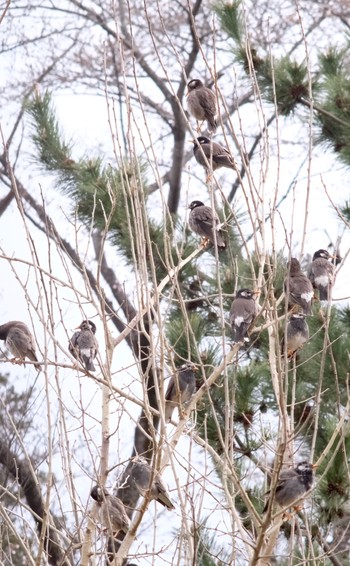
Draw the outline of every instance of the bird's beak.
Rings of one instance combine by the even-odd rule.
[[[312,469],[316,469],[318,466],[318,464],[316,463],[311,465]]]
[[[188,144],[189,143],[195,144],[196,143],[195,140],[188,140]]]
[[[258,289],[254,289],[253,293],[254,295],[258,295],[260,292],[260,290]]]

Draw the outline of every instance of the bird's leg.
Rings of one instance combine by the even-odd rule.
[[[17,365],[23,365],[24,363],[24,362],[21,358],[13,357],[15,358],[10,358],[8,359],[12,364]]]
[[[294,314],[298,314],[300,311],[300,306],[298,304],[294,304],[290,310],[289,309],[289,313],[290,315]]]
[[[318,314],[321,321],[324,323],[326,322],[326,317],[322,306],[321,306]]]
[[[211,183],[213,173],[212,170],[207,170],[206,181],[207,184]]]
[[[197,133],[201,133],[201,129],[204,122],[204,120],[200,122],[197,119],[197,125],[196,129]]]
[[[293,512],[287,511],[284,512],[282,518],[282,519],[284,522],[288,521],[292,519],[294,515],[302,511],[303,509],[303,504],[298,504],[300,505],[293,505],[292,510],[293,508]]]
[[[290,511],[286,511],[283,513],[282,520],[284,522],[286,522],[292,519],[293,517],[293,513],[288,512]]]
[[[204,237],[202,237],[201,244],[201,245],[203,248],[207,248],[210,243],[210,240],[208,238]]]

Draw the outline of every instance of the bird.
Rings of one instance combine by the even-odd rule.
[[[219,226],[219,219],[211,208],[200,201],[196,200],[191,202],[189,208],[191,211],[189,217],[189,225],[192,230],[204,239],[204,246],[209,242],[215,244],[214,231],[216,236],[216,243],[219,249],[225,249],[226,245],[222,231]]]
[[[302,273],[299,261],[295,258],[291,258],[290,262],[288,263],[289,273],[284,282],[284,287],[288,302],[288,305],[297,305],[301,306],[302,310],[305,315],[310,315],[311,313],[312,302],[314,295],[313,287],[311,281]]]
[[[0,326],[0,340],[4,340],[7,348],[14,356],[13,363],[19,363],[25,365],[24,361],[26,357],[31,361],[38,362],[35,345],[34,338],[27,325],[20,321],[11,321]],[[34,366],[37,370],[41,371],[41,365],[35,362]]]
[[[334,256],[330,255],[328,251],[323,249],[319,249],[314,253],[311,265],[310,267],[309,278],[314,288],[319,291],[319,297],[320,301],[328,301],[333,281],[334,271],[334,265],[328,260],[336,258]]]
[[[93,361],[97,354],[98,344],[95,336],[96,330],[96,326],[91,320],[84,320],[76,330],[69,342],[69,351],[71,355],[81,362],[84,366],[86,370],[92,372],[96,371]]]
[[[207,121],[208,126],[208,130],[214,133],[217,128],[217,123],[215,117],[217,113],[216,97],[213,91],[209,88],[204,86],[201,80],[197,79],[191,79],[187,85],[188,90],[187,97],[187,107],[190,114],[198,121]]]
[[[132,465],[130,473],[132,482],[140,495],[155,500],[160,503],[168,509],[171,510],[175,508],[169,497],[165,486],[159,474],[155,471],[152,468],[144,457],[140,456],[135,456],[132,461]]]
[[[123,502],[117,497],[110,494],[105,488],[95,485],[90,492],[90,496],[97,502],[100,509],[100,513],[101,521],[105,528],[112,531],[113,534],[122,531],[127,534],[130,524],[130,520],[126,512]]]
[[[194,144],[193,151],[196,161],[208,171],[211,167],[213,171],[223,167],[232,169],[236,169],[236,165],[233,158],[228,150],[224,147],[217,143],[213,142],[205,136],[200,136],[195,140],[190,140],[190,142]],[[203,152],[206,158],[203,157]]]
[[[230,313],[230,323],[232,328],[233,340],[235,343],[249,340],[247,332],[257,314],[258,309],[254,297],[258,292],[247,288],[244,288],[237,291],[236,295],[232,303]]]
[[[285,344],[287,348],[287,357],[290,358],[294,356],[298,349],[302,348],[304,343],[309,339],[309,329],[308,325],[306,321],[306,315],[303,313],[292,313],[286,326],[284,340],[282,345],[283,349]]]
[[[302,461],[294,468],[290,470],[283,470],[280,474],[276,487],[275,494],[275,500],[278,505],[283,508],[290,507],[295,502],[300,499],[311,489],[313,481],[313,470],[316,466],[306,461]],[[268,500],[262,512],[265,513],[269,504]],[[269,494],[270,490],[266,493]]]
[[[168,422],[171,420],[172,414],[175,407],[179,407],[179,414],[181,414],[181,407],[185,405],[189,401],[196,390],[196,381],[194,371],[195,367],[192,363],[187,363],[182,365],[177,373],[171,377],[168,386],[165,397],[166,402],[165,405],[165,421]]]

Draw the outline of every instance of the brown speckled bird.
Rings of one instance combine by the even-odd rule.
[[[191,398],[195,392],[196,388],[196,383],[194,371],[195,367],[193,363],[187,363],[182,365],[177,373],[171,377],[169,382],[165,397],[166,402],[165,407],[165,421],[167,422],[171,421],[172,413],[177,406],[180,414],[182,408]]]
[[[302,313],[293,313],[290,318],[286,326],[284,341],[282,343],[283,350],[286,343],[287,351],[287,357],[290,358],[294,356],[299,349],[303,347],[304,343],[309,339],[309,328],[307,323],[305,319],[306,315]]]
[[[275,495],[275,500],[278,505],[283,508],[288,507],[297,502],[311,489],[313,481],[313,470],[314,466],[306,461],[301,461],[294,469],[288,470],[283,470],[280,474],[276,488]],[[265,513],[268,507],[268,501],[263,509],[263,513]]]
[[[93,361],[97,354],[98,348],[98,344],[95,336],[96,330],[96,326],[91,320],[84,320],[80,325],[77,332],[75,332],[69,342],[69,350],[71,354],[83,364],[86,370],[92,372],[96,371]]]
[[[299,261],[295,258],[291,258],[289,265],[288,263],[289,271],[289,275],[285,278],[284,285],[287,300],[289,306],[294,305],[300,305],[305,315],[310,315],[311,313],[312,302],[314,295],[313,286],[309,279],[302,273]]]
[[[223,167],[236,170],[236,166],[233,158],[227,149],[217,143],[213,142],[208,138],[204,136],[200,136],[195,140],[190,140],[194,145],[193,152],[196,160],[208,173],[211,167],[213,171]],[[209,164],[208,165],[203,155],[203,152]]]
[[[333,283],[334,271],[334,265],[329,260],[335,257],[331,256],[327,250],[321,249],[314,253],[312,263],[311,262],[309,277],[313,287],[319,291],[319,297],[320,301],[329,301],[330,291]]]
[[[120,531],[127,533],[130,524],[130,520],[125,510],[123,502],[117,497],[112,495],[105,489],[97,485],[92,488],[90,495],[98,504],[100,511],[100,516],[101,522],[107,530],[111,530],[113,534],[114,534]]]
[[[214,92],[204,86],[201,80],[197,79],[193,79],[188,82],[187,105],[189,113],[198,121],[207,121],[209,131],[215,132],[217,128],[217,125],[215,117],[217,113],[216,100]]]
[[[258,312],[258,308],[254,298],[257,292],[250,289],[245,288],[237,291],[235,299],[233,300],[230,312],[230,322],[233,336],[233,340],[235,343],[249,341],[247,333],[249,328]]]
[[[13,362],[23,364],[25,368],[25,357],[34,362],[38,362],[35,345],[34,338],[27,325],[19,321],[11,321],[0,326],[0,340],[4,340],[7,348],[14,357]],[[35,363],[34,367],[38,370],[42,369],[39,363]]]
[[[159,474],[153,471],[145,458],[140,456],[137,456],[132,459],[133,464],[130,473],[132,482],[141,496],[156,500],[168,509],[171,510],[175,508],[169,497],[165,486]]]
[[[189,217],[189,225],[191,229],[202,237],[205,241],[205,243],[211,242],[213,244],[215,243],[214,234],[215,230],[216,242],[219,249],[225,249],[226,245],[222,231],[219,227],[219,220],[213,210],[209,206],[205,206],[203,202],[195,200],[190,204],[189,208],[191,211]]]

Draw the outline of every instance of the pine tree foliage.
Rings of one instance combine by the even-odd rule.
[[[93,219],[93,227],[106,234],[108,238],[123,254],[130,264],[142,262],[144,250],[140,248],[134,237],[140,224],[142,225],[148,249],[146,253],[153,259],[158,284],[166,275],[166,260],[169,255],[175,266],[179,259],[179,249],[173,243],[172,231],[178,226],[180,231],[184,229],[175,217],[171,223],[160,224],[146,214],[145,178],[145,165],[141,160],[129,161],[125,160],[118,169],[112,169],[110,165],[105,165],[101,157],[81,157],[77,162],[72,158],[73,144],[64,141],[56,118],[51,95],[47,92],[41,97],[37,94],[31,101],[27,101],[27,110],[32,120],[33,130],[33,140],[38,151],[39,164],[48,172],[55,173],[56,189],[70,197],[72,204],[72,213],[76,214],[84,225],[89,226]],[[186,255],[194,250],[194,241],[190,239],[183,249]],[[191,271],[191,265],[186,270]]]
[[[206,527],[206,523],[204,520],[203,524],[197,525],[194,534],[194,539],[196,546],[196,554],[199,566],[223,566],[229,562],[230,558],[225,548],[221,547],[215,539],[215,536],[210,534]]]
[[[347,380],[349,341],[344,324],[344,316],[334,307],[327,313],[315,304],[309,324],[311,339],[294,361],[286,362],[281,344],[286,322],[284,302],[276,309],[271,302],[272,297],[276,300],[282,295],[284,278],[286,274],[286,263],[280,253],[277,261],[270,257],[262,273],[261,304],[274,309],[276,318],[271,320],[263,308],[255,326],[262,330],[253,332],[250,345],[241,349],[233,363],[208,391],[197,406],[197,431],[217,454],[214,464],[219,477],[223,477],[224,462],[229,454],[235,471],[229,482],[233,494],[238,482],[247,491],[238,491],[235,500],[248,532],[254,533],[254,522],[250,520],[250,505],[261,513],[263,505],[263,492],[244,484],[251,464],[263,469],[262,454],[272,466],[277,431],[259,428],[266,415],[277,418],[280,401],[271,385],[270,349],[271,341],[263,322],[271,322],[278,331],[276,346],[282,390],[296,440],[304,453],[315,437],[315,459],[320,457],[330,441],[337,424],[334,414],[340,414],[347,401]],[[230,328],[223,314],[229,312],[232,299],[238,288],[245,286],[255,288],[260,264],[258,258],[253,255],[249,263],[239,251],[233,262],[232,250],[239,250],[239,238],[228,225],[232,238],[231,249],[223,253],[218,264],[213,250],[208,254],[203,254],[179,275],[175,287],[169,289],[166,324],[166,334],[172,352],[167,361],[178,367],[187,360],[193,361],[200,369],[196,376],[198,388],[204,385],[213,368],[220,364],[223,343],[227,349],[231,345]],[[93,209],[96,227],[112,234],[111,242],[127,257],[132,258],[131,237],[137,231],[133,222],[137,217],[135,203],[130,196],[136,193],[143,204],[147,205],[147,200],[143,200],[142,185],[130,190],[133,174],[125,175],[125,170],[112,172],[103,166],[102,160],[83,159],[72,163],[68,145],[61,139],[49,96],[40,101],[36,96],[34,103],[28,107],[33,120],[34,141],[38,147],[41,164],[57,175],[57,188],[69,195],[81,221],[86,223]],[[348,442],[347,433],[343,430],[343,444],[335,451],[329,468],[315,497],[314,523],[329,529],[334,520],[341,516],[348,501],[348,476],[341,478],[343,452]],[[156,224],[148,217],[145,206],[141,225],[152,244],[149,250],[150,258],[157,266],[157,282],[166,272],[164,237],[167,225]],[[281,65],[288,76],[296,78],[301,82],[306,78],[306,69],[290,68],[285,60]],[[181,250],[185,256],[195,248],[194,236],[186,235],[192,243]],[[212,559],[204,553],[198,564],[210,564]],[[168,239],[168,251],[176,250],[176,240]],[[280,113],[289,113],[295,105],[285,112],[288,103],[281,101]],[[325,506],[323,497],[327,492],[332,502]],[[174,251],[171,261],[175,264],[179,258]],[[129,182],[129,191],[122,190],[124,182]],[[227,430],[231,430],[227,444]],[[264,479],[260,471],[259,482]]]

